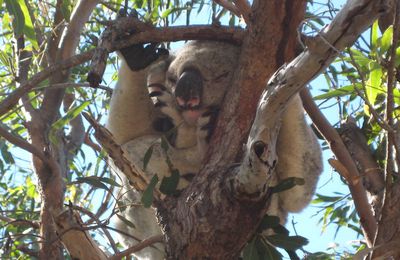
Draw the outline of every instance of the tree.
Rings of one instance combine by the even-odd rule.
[[[350,0],[327,27],[311,36],[307,35],[321,19],[311,15],[299,40],[297,31],[306,14],[306,0],[254,1],[251,5],[244,0],[207,2],[195,1],[186,3],[163,1],[110,1],[106,3],[94,0],[37,2],[26,0],[0,0],[3,20],[1,63],[2,96],[0,100],[1,134],[1,210],[3,255],[10,258],[35,256],[41,259],[63,259],[67,251],[73,259],[104,259],[106,254],[89,234],[89,230],[104,237],[117,258],[161,240],[153,237],[121,253],[110,234],[109,216],[117,213],[117,207],[109,209],[113,203],[112,190],[119,185],[109,173],[104,162],[105,152],[120,157],[109,136],[96,121],[101,121],[111,90],[105,86],[93,88],[85,83],[91,57],[96,62],[91,74],[91,82],[100,82],[108,53],[132,44],[193,39],[228,39],[241,44],[242,52],[233,86],[222,109],[212,141],[208,160],[202,171],[202,178],[197,178],[180,197],[155,202],[165,213],[171,228],[185,221],[176,212],[183,212],[193,220],[200,218],[184,206],[185,194],[205,194],[221,177],[210,180],[209,176],[230,176],[233,180],[236,176],[228,167],[241,151],[241,144],[248,138],[251,127],[258,125],[256,113],[274,114],[266,129],[270,135],[258,134],[252,137],[266,145],[275,143],[277,121],[285,106],[285,101],[300,90],[306,110],[336,157],[330,161],[349,187],[358,217],[340,204],[341,198],[318,196],[319,201],[327,202],[325,217],[340,222],[351,220],[360,225],[367,246],[358,255],[371,253],[373,257],[386,256],[399,257],[400,251],[397,247],[400,225],[398,168],[400,161],[398,126],[399,89],[396,84],[398,80],[398,1]],[[192,230],[193,225],[187,225],[188,229],[171,229],[167,233],[170,258],[211,257],[221,259],[237,257],[245,245],[245,259],[251,249],[257,249],[255,254],[277,253],[269,243],[288,249],[290,256],[295,257],[286,243],[269,241],[261,246],[254,234],[263,218],[268,193],[260,190],[257,198],[248,198],[238,191],[249,183],[240,183],[235,187],[236,197],[217,188],[217,205],[229,208],[230,213],[217,220],[210,205],[203,219],[210,227],[224,226],[225,230],[208,236]],[[302,87],[328,67],[326,74],[328,85],[325,93],[314,98],[318,100],[336,99],[341,109],[341,118],[349,117],[348,123],[341,124],[339,132],[328,123],[308,92]],[[209,5],[214,26],[189,26],[192,10],[202,10],[205,4]],[[109,22],[108,18],[116,15],[121,6],[127,9],[137,9],[141,18],[158,26],[159,30],[130,16]],[[215,26],[223,16],[229,16],[229,23],[236,24],[239,16],[247,26],[242,28]],[[123,33],[132,28],[139,32],[122,41],[106,32]],[[168,27],[185,13],[187,27]],[[21,155],[27,152],[32,155],[33,170]],[[371,39],[358,38],[371,24]],[[257,157],[251,144],[243,157]],[[129,163],[121,159],[119,166],[131,171]],[[268,101],[258,108],[256,102],[261,96]],[[82,120],[81,111],[86,111],[90,126]],[[226,126],[233,123],[239,127],[226,132]],[[276,154],[270,153],[263,155],[273,162]],[[229,235],[234,228],[239,236],[232,239]],[[374,197],[373,210],[366,194]],[[286,240],[298,245],[302,243],[285,236]],[[102,148],[92,139],[95,132]],[[111,66],[117,58],[111,57],[107,62]],[[238,174],[248,174],[243,165]],[[100,35],[104,25],[110,28]],[[268,90],[262,89],[268,79]],[[297,50],[300,41],[304,50]],[[274,170],[263,165],[268,173]]]

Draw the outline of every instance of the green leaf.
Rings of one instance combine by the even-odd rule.
[[[28,9],[26,5],[25,0],[18,0],[19,5],[22,11],[24,18],[24,30],[23,28],[24,33],[35,49],[39,49],[38,43],[36,37],[35,31],[34,28]]]
[[[275,260],[281,260],[282,258],[282,256],[277,249],[270,245],[266,243],[263,243],[262,259]],[[258,246],[259,250],[260,250],[260,245],[259,248]]]
[[[144,207],[148,208],[152,205],[154,197],[153,198],[153,193],[156,186],[159,180],[158,176],[156,175],[154,175],[151,180],[145,191],[144,191],[142,196],[141,201],[144,206]]]
[[[24,30],[25,22],[25,18],[20,6],[19,1],[11,0],[5,0],[6,7],[8,11],[14,18],[12,21],[14,32],[17,38],[18,37],[22,35]]]
[[[300,236],[290,236],[279,234],[276,234],[268,236],[266,238],[269,242],[275,246],[282,248],[286,250],[294,251],[302,247],[303,246],[308,244],[308,239],[305,238]]]
[[[374,62],[370,62],[369,66],[370,70],[369,77],[366,86],[365,85],[366,91],[366,96],[369,102],[374,105],[377,97],[380,92],[381,94],[383,90],[381,86],[382,82],[382,69],[378,63]]]
[[[62,3],[61,7],[61,11],[65,20],[68,22],[70,21],[71,11],[72,7],[71,2],[70,0],[63,0]]]
[[[284,191],[290,189],[295,186],[298,185],[304,185],[304,183],[305,183],[303,178],[291,177],[289,177],[279,182],[276,186],[270,188],[272,193],[276,193]]]
[[[344,86],[340,88],[328,90],[330,91],[328,92],[314,97],[314,100],[324,100],[329,98],[333,98],[340,97],[352,94],[355,92],[354,87],[355,87],[353,84],[351,85]],[[361,84],[356,84],[357,89],[362,89],[362,88]]]
[[[117,217],[124,223],[128,226],[134,228],[136,228],[136,226],[130,221],[123,216],[119,214],[116,214]]]
[[[106,177],[97,177],[101,182],[109,184],[113,186],[120,187],[121,187],[123,186],[118,183],[113,179]]]
[[[146,170],[148,164],[151,158],[153,151],[153,145],[151,145],[147,150],[145,153],[144,157],[143,158],[143,169]]]
[[[279,217],[275,216],[273,216],[265,215],[261,221],[260,226],[259,224],[258,230],[261,231],[271,228],[278,227],[276,226],[280,225],[280,221]]]
[[[380,45],[381,53],[383,54],[388,51],[392,44],[393,34],[393,25],[389,26],[383,34],[381,38],[381,47]]]
[[[172,195],[176,193],[180,177],[179,171],[175,169],[171,171],[171,176],[163,178],[160,185],[160,188],[159,188],[162,193],[168,195]]]
[[[165,136],[162,136],[161,139],[161,148],[166,152],[167,152],[169,148],[169,144]]]
[[[78,183],[85,183],[90,185],[94,187],[106,190],[110,190],[109,189],[104,183],[102,183],[101,179],[97,176],[90,176],[86,177],[78,177],[75,182]]]
[[[256,246],[256,239],[252,239],[245,247],[243,251],[243,260],[262,260],[261,256],[260,256]]]
[[[312,203],[315,204],[319,203],[334,202],[339,200],[343,198],[343,196],[325,196],[320,194],[316,194],[317,199],[314,199]]]
[[[91,102],[89,101],[85,101],[78,106],[73,108],[67,112],[64,116],[52,124],[49,135],[49,138],[51,142],[56,144],[57,143],[56,132],[66,125],[73,119],[79,115]]]
[[[377,47],[378,39],[378,35],[379,29],[378,24],[378,20],[376,20],[373,24],[371,30],[371,48],[374,49]]]

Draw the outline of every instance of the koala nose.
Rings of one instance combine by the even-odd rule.
[[[185,69],[177,81],[176,88],[174,93],[175,95],[176,101],[180,108],[185,109],[195,109],[200,107],[202,94],[203,90],[203,78],[201,74],[198,70],[194,69]]]

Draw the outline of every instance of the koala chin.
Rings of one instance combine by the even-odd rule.
[[[240,48],[229,43],[206,41],[195,41],[186,44],[174,55],[164,55],[140,68],[135,66],[135,53],[131,54],[122,53],[122,62],[119,70],[117,83],[111,99],[107,128],[111,131],[116,141],[122,148],[131,162],[149,179],[156,173],[160,179],[170,175],[170,168],[167,162],[167,157],[180,174],[179,189],[184,189],[200,168],[214,127],[217,114],[226,92],[230,89],[232,77],[238,63]],[[308,205],[314,192],[317,181],[322,169],[321,151],[315,135],[305,121],[304,112],[299,96],[295,96],[290,102],[284,115],[277,143],[278,165],[272,186],[289,177],[297,177],[305,179],[305,184],[273,195],[267,214],[279,216],[283,224],[286,220],[288,212],[298,212]],[[122,179],[124,185],[119,197],[127,208],[120,214],[134,224],[134,228],[116,217],[117,228],[132,236],[122,236],[123,243],[130,246],[144,239],[161,233],[153,209],[143,207],[140,203],[141,194],[130,186],[123,174],[118,172],[115,166],[111,168]],[[134,254],[139,259],[164,259],[163,244],[157,244]],[[143,157],[151,145],[154,151],[147,166],[143,171]],[[160,139],[164,135],[168,141],[170,147],[163,150]]]

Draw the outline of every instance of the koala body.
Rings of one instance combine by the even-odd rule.
[[[113,135],[117,143],[121,145],[128,158],[149,179],[155,174],[161,179],[171,173],[170,165],[165,161],[170,160],[173,167],[179,170],[180,176],[179,189],[186,187],[192,176],[197,173],[200,169],[218,110],[231,84],[231,80],[240,54],[240,48],[227,43],[204,41],[187,43],[174,57],[169,57],[139,71],[132,71],[123,59],[119,72],[119,78],[111,100],[109,115],[107,126]],[[277,143],[278,164],[276,176],[271,186],[288,177],[304,178],[305,184],[277,194],[272,199],[268,214],[279,216],[284,224],[288,212],[297,212],[304,208],[309,202],[314,192],[318,177],[322,170],[321,152],[315,136],[306,123],[300,98],[296,95],[290,103],[282,119],[282,124]],[[115,169],[125,183],[121,193],[127,209],[120,214],[133,223],[135,228],[129,226],[121,220],[117,221],[117,227],[134,237],[123,236],[124,244],[133,245],[139,241],[161,233],[152,208],[145,208],[140,205],[141,194],[133,189],[127,182],[124,176]],[[164,259],[163,245],[159,244],[134,254],[139,259]],[[151,145],[154,151],[145,170],[143,168],[143,157]],[[175,132],[167,138],[170,146],[167,150],[162,148],[161,136]]]

